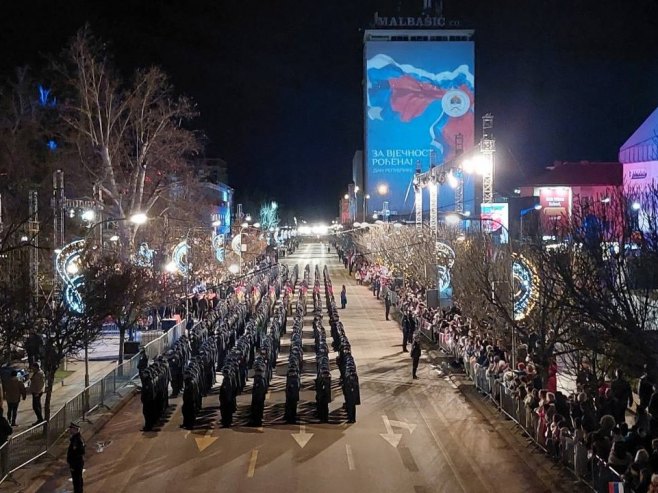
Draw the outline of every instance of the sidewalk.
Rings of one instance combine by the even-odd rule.
[[[64,406],[66,402],[84,390],[85,372],[85,367],[84,360],[76,360],[67,361],[67,372],[72,372],[64,378],[55,381],[51,401],[51,415]],[[34,422],[36,418],[32,410],[31,403],[31,396],[28,395],[27,399],[19,404],[17,425],[14,429],[14,433],[20,432],[30,427]],[[116,361],[89,361],[89,378],[90,384],[100,379],[112,370],[116,365]],[[42,406],[45,401],[45,394],[42,398]]]

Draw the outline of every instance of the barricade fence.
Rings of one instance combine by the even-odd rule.
[[[440,348],[445,352],[463,361],[466,376],[472,380],[477,391],[485,396],[503,413],[520,427],[523,433],[545,452],[571,470],[578,478],[598,493],[608,493],[609,483],[622,482],[622,478],[615,470],[611,469],[605,461],[596,456],[592,456],[585,444],[575,441],[572,437],[560,436],[560,443],[553,443],[552,437],[547,438],[544,429],[540,425],[540,418],[534,411],[526,406],[524,401],[512,395],[511,390],[495,377],[487,374],[487,369],[479,365],[470,359],[467,354],[460,354],[457,342],[453,340],[450,334],[439,332],[437,338]]]
[[[139,355],[135,355],[87,387],[63,405],[60,409],[53,413],[48,421],[41,423],[15,435],[10,436],[7,442],[0,446],[0,484],[12,473],[27,465],[45,454],[67,430],[70,422],[84,420],[87,415],[100,407],[105,406],[110,397],[138,376],[138,367]],[[165,333],[145,346],[146,354],[152,359],[163,353],[173,345],[185,332],[185,321],[182,321]]]

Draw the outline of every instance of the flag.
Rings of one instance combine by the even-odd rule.
[[[608,493],[624,493],[624,486],[622,482],[609,482]]]

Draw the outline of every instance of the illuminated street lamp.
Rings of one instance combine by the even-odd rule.
[[[148,220],[147,214],[139,212],[141,213],[136,213],[131,216],[130,215],[129,221],[134,224],[137,225],[141,225],[145,224]]]
[[[377,190],[380,196],[381,194],[382,196],[387,194],[389,189],[387,184],[381,183],[383,184],[378,185]]]

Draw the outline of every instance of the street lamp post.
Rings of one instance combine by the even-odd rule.
[[[520,239],[523,240],[524,236],[523,219],[525,215],[534,211],[538,211],[542,209],[542,205],[538,204],[537,204],[532,207],[527,208],[520,211]]]

